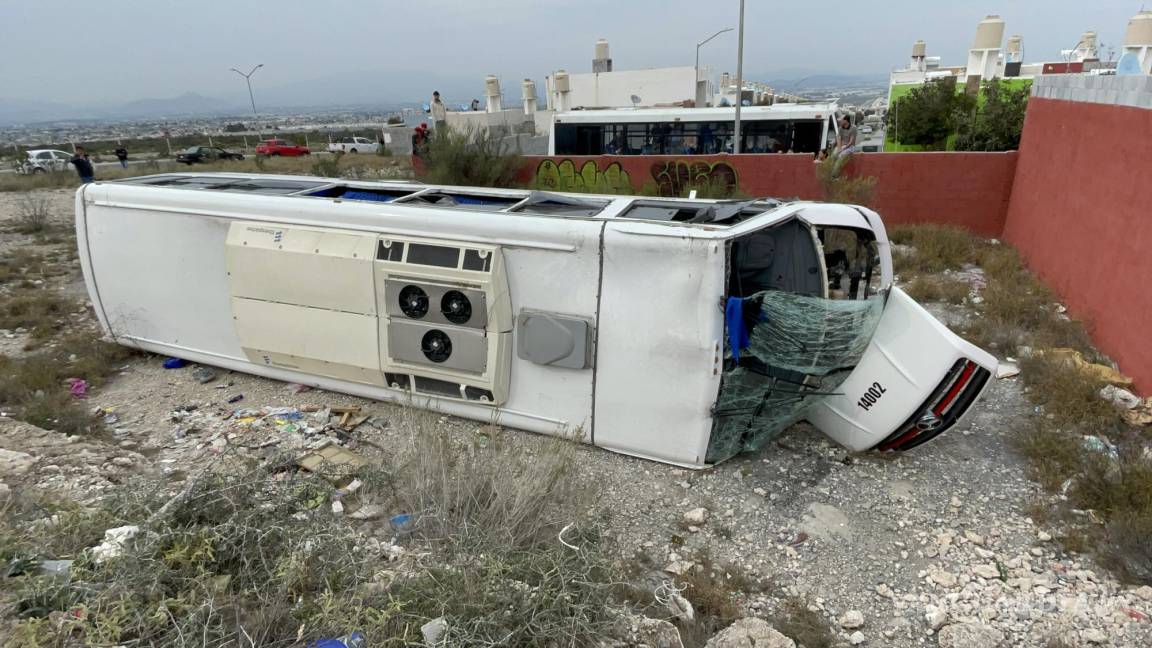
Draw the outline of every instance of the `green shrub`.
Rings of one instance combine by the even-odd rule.
[[[517,177],[523,165],[521,154],[511,152],[506,140],[485,129],[462,131],[442,127],[432,134],[427,153],[424,157],[424,179],[429,183],[451,185],[493,187],[513,187],[518,185]]]

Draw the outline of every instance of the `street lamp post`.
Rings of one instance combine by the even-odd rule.
[[[231,71],[235,72],[245,78],[250,98],[251,106],[253,111],[254,119],[258,121],[258,115],[256,110],[250,78],[259,69],[263,67],[264,64],[258,64],[247,73],[242,72],[235,68],[231,68]]]
[[[741,151],[741,115],[743,80],[742,70],[743,66],[744,24],[745,4],[745,0],[740,0],[739,9],[737,78],[736,80],[737,92],[734,127],[734,132],[733,153],[738,155]]]
[[[698,108],[703,103],[701,94],[699,90],[699,64],[700,48],[714,38],[722,34],[734,30],[731,28],[726,28],[716,32],[696,45],[695,73],[696,92],[696,104]]]

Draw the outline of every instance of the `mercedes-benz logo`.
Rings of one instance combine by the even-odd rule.
[[[939,429],[943,424],[943,420],[933,412],[926,412],[916,421],[916,427],[921,431],[927,432]]]

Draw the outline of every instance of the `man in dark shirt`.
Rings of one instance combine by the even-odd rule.
[[[83,146],[76,146],[74,155],[70,162],[76,169],[82,184],[89,183],[94,180],[94,169],[92,164],[89,159]]]
[[[122,168],[127,168],[128,164],[127,165],[128,154],[127,150],[122,146],[121,146],[114,150],[115,157],[116,156],[120,163]]]

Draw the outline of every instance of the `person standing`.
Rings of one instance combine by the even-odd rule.
[[[114,152],[115,156],[119,161],[122,168],[127,168],[128,164],[127,165],[128,154],[127,150],[123,146],[119,146]]]
[[[439,91],[434,91],[430,108],[431,117],[433,121],[434,127],[437,131],[446,126],[446,115],[447,111],[445,105],[441,100]]]
[[[69,162],[75,167],[82,184],[91,183],[94,179],[94,168],[83,146],[76,146],[74,155]]]

